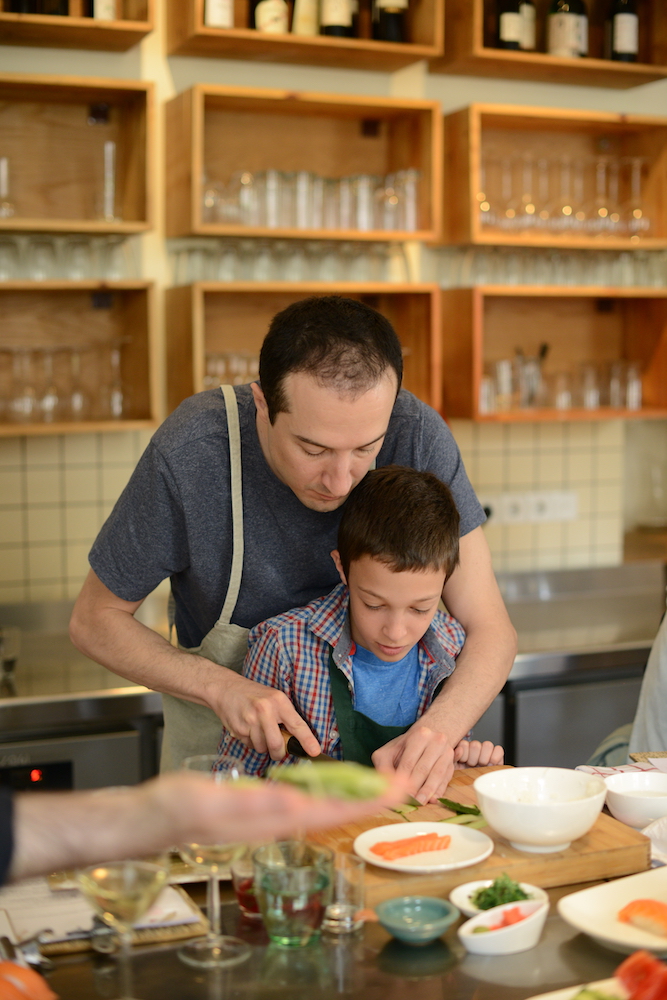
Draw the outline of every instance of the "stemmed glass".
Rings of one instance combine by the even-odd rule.
[[[68,418],[75,421],[88,419],[90,412],[90,397],[84,388],[81,376],[81,351],[77,349],[70,349],[70,375],[69,394],[66,403],[67,414]]]
[[[47,423],[55,422],[60,418],[61,401],[55,380],[54,369],[54,350],[44,349],[42,353],[43,383],[39,401],[42,420]]]
[[[12,377],[13,389],[9,409],[11,419],[16,422],[27,423],[37,420],[38,401],[32,375],[32,356],[29,350],[18,349],[13,352]]]
[[[629,161],[630,175],[630,197],[623,207],[622,212],[622,225],[632,239],[636,240],[641,236],[647,236],[651,227],[651,221],[646,211],[642,196],[642,176],[644,157],[631,157]]]
[[[242,842],[224,842],[215,844],[187,843],[179,846],[181,856],[185,862],[209,873],[207,904],[210,931],[206,937],[193,940],[178,950],[179,957],[187,964],[200,968],[214,968],[235,965],[247,959],[251,952],[250,946],[238,938],[221,934],[219,880],[220,871],[246,851],[246,844]],[[213,782],[232,782],[238,780],[243,772],[235,758],[205,754],[188,757],[183,761],[183,768],[209,775]]]
[[[121,1000],[133,1000],[130,954],[133,926],[148,910],[168,880],[168,870],[166,864],[143,860],[127,860],[94,865],[77,872],[77,880],[81,891],[93,908],[105,922],[119,932],[121,947],[119,963],[121,986]]]
[[[121,352],[119,347],[113,346],[110,351],[110,375],[109,380],[102,392],[101,416],[105,419],[119,420],[127,415],[128,403],[127,391],[122,380],[121,367]]]

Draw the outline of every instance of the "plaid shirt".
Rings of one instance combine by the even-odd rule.
[[[325,754],[341,760],[343,755],[332,698],[328,665],[330,649],[337,667],[344,673],[354,697],[352,662],[355,646],[351,637],[348,610],[348,588],[341,583],[328,595],[304,607],[292,610],[262,622],[250,631],[248,652],[243,666],[243,675],[254,681],[284,692],[315,734]],[[465,641],[465,634],[460,622],[439,610],[418,645],[419,659],[419,718],[428,708],[440,683],[454,671],[456,659]],[[263,774],[272,761],[269,754],[252,750],[224,729],[217,753],[236,757],[248,774]],[[287,755],[281,763],[295,762],[297,758]]]

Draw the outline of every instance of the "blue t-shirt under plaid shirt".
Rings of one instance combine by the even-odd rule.
[[[375,656],[372,652],[357,644],[352,657],[352,667],[354,682],[354,696],[353,707],[380,725],[393,726],[410,726],[417,720],[420,700],[419,679],[419,658],[417,645],[413,646],[405,657],[398,661],[385,661]]]
[[[248,652],[243,666],[243,675],[254,681],[284,692],[315,734],[324,753],[338,759],[344,758],[332,700],[328,663],[331,651],[335,665],[345,674],[353,699],[355,690],[352,657],[356,648],[351,636],[348,612],[349,596],[347,587],[339,583],[329,594],[306,605],[264,621],[250,631]],[[448,614],[438,611],[429,628],[416,647],[419,670],[416,684],[418,696],[417,718],[421,716],[429,706],[441,682],[453,672],[456,660],[465,640],[465,632],[460,623]],[[263,774],[272,762],[268,753],[261,753],[248,747],[223,728],[218,754],[235,756],[248,774]],[[296,762],[296,758],[287,755],[283,762]]]

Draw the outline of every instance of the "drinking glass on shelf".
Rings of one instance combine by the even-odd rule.
[[[127,416],[128,404],[128,391],[122,379],[121,364],[121,352],[119,347],[113,345],[109,350],[108,356],[109,360],[108,381],[102,386],[99,398],[100,402],[99,407],[101,419],[119,420]]]
[[[270,169],[264,172],[263,206],[260,212],[260,219],[259,224],[271,228],[278,228],[281,224],[281,179],[279,171],[274,169]]]
[[[27,247],[27,276],[32,280],[40,281],[52,279],[56,276],[56,257],[54,239],[43,237],[29,240]]]
[[[500,218],[500,206],[498,202],[497,192],[500,184],[500,164],[496,157],[484,152],[481,157],[480,168],[480,187],[475,196],[478,204],[479,219],[481,226],[498,226]]]
[[[610,363],[609,368],[607,384],[607,402],[610,407],[618,409],[625,407],[625,364],[621,361]]]
[[[238,938],[221,934],[220,912],[219,875],[221,869],[226,868],[247,850],[244,842],[225,842],[211,845],[192,843],[181,845],[179,849],[183,860],[201,870],[209,872],[207,906],[210,930],[206,937],[193,940],[178,950],[179,957],[187,964],[200,968],[213,968],[234,965],[247,959],[251,952],[249,945]],[[235,759],[228,756],[198,755],[185,758],[182,765],[185,769],[207,774],[213,782],[232,782],[238,780],[243,772]]]
[[[403,209],[400,191],[396,184],[395,175],[390,174],[376,186],[376,197],[375,228],[388,231],[396,230],[401,228]]]
[[[550,402],[553,407],[558,410],[567,410],[571,409],[573,404],[572,384],[570,372],[555,372],[550,380],[551,385],[550,396]]]
[[[313,227],[313,187],[314,175],[303,169],[294,174],[294,214],[292,225],[298,229],[308,229]]]
[[[8,237],[0,239],[0,281],[10,281],[19,277],[20,269],[19,245],[16,239]]]
[[[63,250],[63,263],[64,277],[71,281],[90,279],[93,275],[92,241],[82,238],[72,238],[65,242]]]
[[[568,156],[561,156],[557,162],[557,193],[547,209],[550,221],[550,228],[555,233],[565,234],[571,230],[575,221],[573,204],[572,175],[572,159]]]
[[[589,362],[581,364],[579,373],[580,379],[580,403],[583,408],[589,410],[597,410],[600,406],[601,399],[599,375],[597,366]]]
[[[419,227],[418,208],[418,193],[420,172],[413,168],[397,171],[395,178],[395,185],[399,199],[401,214],[401,218],[398,228],[411,232],[417,231]]]
[[[352,228],[362,231],[369,231],[377,227],[375,216],[375,195],[377,187],[383,183],[379,178],[368,174],[357,175],[353,180],[354,190],[354,203],[355,215]],[[387,185],[384,189],[385,203],[389,209],[390,220],[385,217],[380,228],[396,229],[398,197],[388,178]],[[391,208],[388,207],[391,201]]]
[[[536,174],[533,154],[524,153],[519,161],[520,193],[516,222],[516,227],[518,231],[530,232],[535,228],[537,220],[535,189]]]
[[[9,404],[9,415],[11,420],[18,423],[29,423],[37,420],[39,416],[39,404],[34,379],[32,351],[17,348],[13,351],[12,372],[12,393]]]
[[[339,181],[335,178],[325,178],[323,190],[323,228],[329,230],[334,230],[340,228],[340,214]]]
[[[643,173],[647,161],[644,157],[635,156],[628,159],[630,197],[621,207],[621,225],[624,231],[635,241],[650,234],[651,222],[643,197]]]
[[[208,181],[205,175],[202,186],[202,219],[204,222],[215,223],[220,221],[220,207],[223,196],[223,186],[216,182]]]
[[[513,365],[511,359],[501,359],[496,361],[494,366],[495,376],[495,407],[498,412],[508,412],[513,408],[515,400],[514,397],[514,378]]]
[[[0,218],[10,218],[14,216],[15,212],[15,206],[10,197],[9,176],[9,158],[3,155],[0,159]]]
[[[339,211],[338,228],[345,230],[351,230],[355,228],[356,215],[355,208],[355,195],[353,178],[343,176],[338,181],[338,191]]]
[[[55,379],[54,366],[54,349],[42,349],[42,384],[39,397],[39,408],[42,421],[46,423],[55,423],[61,418],[62,402]]]
[[[133,994],[132,988],[131,953],[133,926],[144,916],[167,882],[168,872],[166,861],[126,860],[93,865],[77,872],[77,882],[82,893],[99,916],[110,926],[119,932],[121,947],[119,962],[121,985],[121,1000],[132,1000]]]
[[[73,347],[69,353],[69,379],[67,395],[65,399],[64,414],[67,419],[74,421],[82,421],[89,419],[91,407],[91,398],[84,386],[81,373],[81,360],[82,350]]]
[[[618,203],[618,177],[616,169],[608,156],[601,156],[596,159],[594,166],[594,195],[587,208],[585,225],[588,232],[595,236],[606,237],[617,231],[620,218]]]
[[[641,368],[639,364],[635,363],[628,363],[626,370],[626,382],[625,401],[626,407],[630,410],[640,410],[642,406],[642,387]]]
[[[504,155],[500,162],[500,211],[498,215],[498,224],[500,228],[513,232],[517,226],[517,213],[520,209],[521,203],[517,190],[513,158]]]

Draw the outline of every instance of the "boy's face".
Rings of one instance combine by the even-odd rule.
[[[351,630],[353,640],[382,660],[392,662],[402,659],[426,632],[436,612],[445,581],[445,570],[410,571],[396,572],[382,562],[367,555],[351,563],[346,582],[337,552],[332,554],[342,578],[349,586]]]

